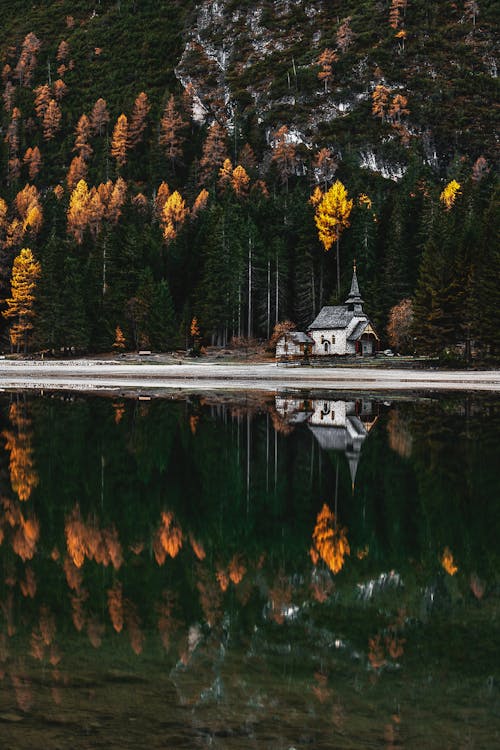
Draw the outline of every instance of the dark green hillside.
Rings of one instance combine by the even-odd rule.
[[[497,86],[494,39],[499,24],[495,2],[483,0],[476,15],[468,2],[265,0],[258,2],[103,1],[99,2],[14,2],[2,9],[0,56],[3,69],[0,162],[0,305],[10,314],[0,325],[4,347],[31,348],[110,349],[119,326],[128,347],[169,348],[188,344],[191,319],[197,317],[203,340],[226,344],[233,336],[266,337],[277,321],[288,318],[305,328],[325,302],[336,300],[335,249],[326,254],[318,240],[309,198],[316,185],[325,190],[340,178],[354,203],[340,242],[342,296],[348,287],[353,257],[357,258],[361,283],[370,313],[384,336],[391,307],[416,295],[413,347],[436,353],[471,338],[485,355],[498,349],[498,325],[490,311],[494,300],[482,292],[500,261],[491,230],[499,219],[495,193]],[[28,311],[9,302],[14,261],[23,247],[31,248],[40,269]],[[452,179],[460,186],[449,206],[439,196]],[[98,125],[93,107],[103,98],[108,116]],[[142,91],[147,96],[142,118],[134,102]],[[128,118],[121,136],[115,128],[121,114]],[[225,158],[232,159],[223,177],[219,174]],[[78,194],[73,192],[81,178],[86,182]]]

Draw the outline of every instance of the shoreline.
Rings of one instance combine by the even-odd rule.
[[[408,391],[500,391],[500,370],[474,371],[413,370],[394,368],[377,369],[359,366],[339,366],[325,368],[279,367],[274,363],[264,364],[229,364],[200,362],[185,364],[163,364],[107,362],[90,360],[34,361],[16,361],[0,361],[0,389],[62,389],[88,391],[121,388],[153,388],[163,390],[253,390],[278,391],[286,389]]]

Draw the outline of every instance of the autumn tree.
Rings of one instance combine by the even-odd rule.
[[[319,184],[323,184],[323,190],[326,191],[333,180],[336,171],[338,167],[338,162],[329,148],[322,148],[315,156],[313,162],[313,171],[315,179]]]
[[[41,47],[41,43],[34,33],[30,32],[26,36],[23,41],[19,58],[16,66],[14,72],[21,86],[29,86],[33,76],[37,61],[37,55]]]
[[[288,179],[294,173],[296,164],[296,149],[294,143],[290,140],[288,127],[283,124],[273,135],[273,143],[272,162],[276,164],[277,170],[282,182],[288,190]]]
[[[392,122],[399,123],[401,122],[401,118],[409,115],[408,102],[407,98],[403,95],[397,93],[392,100],[389,107],[388,116],[392,121]]]
[[[116,326],[115,333],[115,339],[112,345],[113,349],[121,350],[125,349],[126,345],[126,340],[122,330],[120,326]]]
[[[398,303],[390,310],[387,328],[388,339],[391,346],[398,351],[405,353],[412,353],[413,349],[413,305],[412,300],[407,298]]]
[[[354,38],[354,34],[352,30],[350,25],[351,21],[351,16],[348,16],[342,21],[336,34],[336,44],[341,53],[344,55],[352,44]]]
[[[53,87],[53,91],[54,97],[58,102],[62,100],[62,98],[66,95],[68,88],[62,79],[59,78],[54,82]]]
[[[105,127],[110,119],[109,113],[107,109],[107,103],[103,98],[99,98],[94,105],[90,117],[91,126],[93,135],[97,135],[101,136]]]
[[[37,145],[33,148],[27,148],[23,158],[23,162],[28,166],[28,171],[30,180],[33,180],[37,175],[40,170],[42,163],[42,156]]]
[[[12,319],[9,332],[11,344],[19,352],[22,347],[26,353],[31,340],[35,315],[34,308],[36,298],[35,293],[37,282],[41,272],[40,264],[35,259],[32,252],[29,248],[23,248],[19,254],[14,260],[11,279],[11,297],[6,300],[7,309],[2,313],[5,318]]]
[[[318,73],[318,79],[324,82],[325,89],[324,89],[327,94],[329,85],[333,80],[333,64],[338,61],[338,56],[333,49],[326,48],[321,54],[318,59],[318,63],[321,69]]]
[[[340,268],[339,245],[340,237],[343,231],[351,225],[349,219],[353,204],[353,200],[348,198],[347,189],[338,179],[324,195],[321,201],[316,208],[315,217],[315,221],[318,232],[319,239],[326,251],[330,250],[334,242],[336,242],[337,248],[337,295],[340,299]]]
[[[67,213],[67,223],[68,233],[74,237],[80,245],[83,241],[84,232],[88,225],[90,196],[88,186],[85,180],[81,179],[76,186],[71,195],[69,206]]]
[[[231,181],[231,185],[235,194],[239,198],[245,198],[248,194],[250,179],[245,169],[241,165],[237,165],[232,172]]]
[[[44,116],[47,109],[51,100],[52,96],[50,88],[48,84],[44,84],[37,87],[34,91],[35,96],[34,103],[35,111],[38,118],[43,121]]]
[[[43,130],[43,136],[45,140],[52,140],[60,128],[62,115],[58,104],[55,99],[51,99],[43,116],[42,124]]]
[[[185,139],[182,135],[182,130],[186,127],[186,123],[175,107],[174,95],[171,95],[164,110],[160,124],[160,136],[159,141],[173,168],[175,163],[182,160],[183,152],[182,145]]]
[[[167,199],[163,208],[161,216],[161,223],[163,231],[164,241],[169,242],[175,238],[179,230],[183,225],[188,215],[188,209],[183,198],[178,191],[174,191]]]
[[[377,85],[372,93],[372,114],[380,118],[383,123],[386,117],[389,103],[390,89],[382,84]]]
[[[135,100],[129,122],[128,131],[128,144],[129,148],[135,148],[142,140],[144,131],[147,124],[146,119],[151,107],[149,103],[147,94],[141,91]]]
[[[407,0],[391,0],[391,6],[389,16],[389,24],[391,28],[395,29],[399,28],[402,23],[402,19],[401,17],[405,10],[407,5]]]
[[[73,190],[80,180],[85,180],[87,175],[88,168],[86,162],[82,156],[77,156],[72,159],[66,177],[66,181],[69,189]]]
[[[91,157],[93,150],[89,143],[89,139],[91,134],[91,124],[89,119],[86,114],[83,114],[78,121],[75,132],[75,144],[72,150],[77,152],[79,157],[80,157],[86,161]]]
[[[68,59],[69,53],[69,45],[66,40],[62,40],[59,45],[56,56],[56,60],[59,62],[63,62]]]
[[[445,210],[449,211],[454,206],[457,196],[460,195],[460,191],[461,185],[457,181],[453,179],[447,184],[443,190],[440,195],[440,200]]]
[[[111,143],[111,154],[116,160],[118,166],[120,167],[124,166],[127,160],[128,138],[128,122],[127,117],[122,113],[118,118],[114,128]]]
[[[206,184],[214,174],[218,172],[224,161],[227,157],[227,148],[226,144],[227,134],[226,128],[216,121],[210,127],[207,136],[203,145],[203,150],[200,165],[199,183],[202,185]]]

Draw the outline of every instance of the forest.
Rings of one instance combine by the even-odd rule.
[[[498,20],[493,2],[324,2],[320,0],[178,3],[128,0],[72,3],[17,3],[6,9],[0,40],[2,80],[0,163],[0,334],[2,351],[96,352],[147,349],[162,351],[190,348],[194,338],[209,346],[269,339],[277,323],[288,320],[304,331],[323,305],[344,302],[355,258],[365,307],[385,343],[398,351],[451,357],[463,353],[494,359],[500,350],[500,298],[499,203],[494,101],[497,89],[494,38]]]

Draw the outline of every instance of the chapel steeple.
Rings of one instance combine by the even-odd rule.
[[[354,259],[353,268],[353,274],[352,278],[351,287],[348,297],[345,301],[345,303],[348,307],[348,309],[352,311],[356,314],[363,314],[362,304],[363,306],[364,302],[361,297],[357,278],[356,267],[356,262]]]

